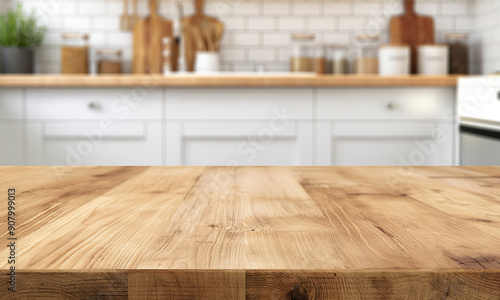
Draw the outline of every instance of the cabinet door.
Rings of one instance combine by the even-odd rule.
[[[317,123],[317,165],[357,166],[428,166],[453,165],[453,146],[454,134],[452,124],[429,122],[331,122],[323,121]]]
[[[190,121],[184,122],[168,121],[166,142],[167,156],[167,165],[191,165],[225,166],[229,165],[256,166],[266,165],[270,166],[279,165],[312,165],[312,122],[290,122],[284,123],[260,120],[262,121],[244,121],[236,122],[222,121],[200,122]]]
[[[162,165],[161,121],[150,121],[146,122],[136,121],[121,122],[109,121],[65,122],[29,122],[28,127],[28,161],[30,165],[103,166],[109,166]]]
[[[23,133],[22,110],[22,89],[0,88],[0,157],[0,165],[23,165]]]
[[[0,139],[1,143],[0,148],[0,166],[10,166],[23,165],[23,137],[22,122],[18,121],[0,121]]]

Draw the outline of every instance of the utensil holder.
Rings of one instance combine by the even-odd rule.
[[[196,54],[195,61],[195,72],[198,73],[210,73],[219,72],[220,70],[220,57],[219,53],[215,52],[202,52],[198,51]]]

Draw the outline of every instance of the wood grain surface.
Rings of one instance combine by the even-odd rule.
[[[440,168],[354,167],[0,167],[0,187],[5,202],[8,188],[16,187],[17,291],[14,295],[7,290],[8,248],[0,249],[2,272],[0,287],[0,299],[46,298],[51,299],[388,299],[500,299],[500,167],[444,167]],[[1,205],[0,224],[2,241],[7,242],[7,206]]]
[[[421,16],[415,13],[415,0],[403,0],[406,10],[404,15],[392,18],[390,22],[390,29],[391,43],[399,45],[409,45],[411,49],[411,74],[417,74],[418,56],[418,52],[417,50],[420,45],[430,44],[434,44],[435,38],[434,20],[431,17]]]
[[[218,44],[219,44],[222,37],[223,23],[216,18],[204,14],[204,0],[193,0],[195,11],[193,15],[183,18],[182,22],[184,42],[184,52],[186,63],[186,69],[191,72],[195,70],[195,58],[198,51],[218,52],[219,50]],[[212,32],[214,36],[210,39],[203,36],[204,31]],[[211,40],[213,43],[212,47],[208,47]]]
[[[166,50],[170,51],[170,65],[173,61],[172,50],[175,41],[172,36],[172,21],[162,18],[158,13],[158,0],[148,0],[149,2],[150,15],[143,19],[135,22],[133,29],[133,53],[132,72],[135,74],[163,74],[163,51]],[[169,38],[170,42],[167,48],[169,49],[164,49],[165,46],[162,41],[165,38]],[[129,18],[133,18],[131,15]]]
[[[101,75],[97,76],[75,75],[0,75],[0,87],[121,87],[136,87],[140,86],[155,87],[406,87],[426,86],[445,87],[456,87],[459,76],[389,76],[367,75],[344,75],[340,76],[324,75],[253,75],[237,74],[203,75],[171,75],[167,76],[159,75]]]

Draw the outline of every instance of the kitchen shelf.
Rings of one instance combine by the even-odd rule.
[[[330,75],[286,74],[269,74],[235,73],[233,74],[201,75],[175,75],[167,76],[159,75],[155,76],[149,75],[0,75],[0,87],[123,87],[133,87],[137,86],[160,87],[396,87],[400,86],[455,87],[460,76],[402,76],[394,77],[371,75],[346,75],[336,76]]]

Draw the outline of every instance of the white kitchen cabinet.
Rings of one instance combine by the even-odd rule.
[[[313,88],[292,89],[272,88],[266,89],[246,88],[244,89],[168,89],[166,96],[166,155],[167,165],[311,165],[313,156]]]
[[[454,145],[456,136],[453,117],[455,108],[454,103],[454,93],[453,89],[433,88],[395,88],[387,89],[377,88],[355,89],[326,89],[318,89],[317,93],[316,154],[316,165],[332,165],[347,166],[351,165],[370,166],[423,166],[454,165],[455,161]]]
[[[312,165],[312,145],[313,127],[311,121],[292,121],[285,123],[271,120],[267,121],[260,120],[256,121],[189,121],[185,122],[175,121],[167,121],[167,135],[166,139],[167,159],[167,165],[181,165],[198,166],[203,165],[230,166],[269,166]]]
[[[23,89],[0,88],[0,93],[0,156],[0,165],[23,165],[24,161],[23,154],[23,108]]]
[[[397,122],[375,122],[371,121],[361,122],[336,122],[320,121],[317,125],[317,161],[317,165],[358,166],[424,166],[453,165],[453,152],[452,154],[454,136],[451,124],[446,123],[401,121]]]
[[[113,166],[117,165],[128,166],[157,166],[162,165],[162,121],[130,121],[126,122],[109,120],[104,123],[100,121],[82,121],[72,122],[62,121],[28,122],[28,164],[33,165],[74,166]]]
[[[24,162],[23,157],[23,126],[22,122],[18,121],[6,121],[0,120],[0,139],[1,143],[0,148],[0,166],[23,165]]]
[[[141,88],[133,89],[27,89],[27,158],[30,165],[123,165],[127,166],[140,165],[163,165],[163,147],[162,132],[164,124],[162,117],[162,89],[149,89]]]

